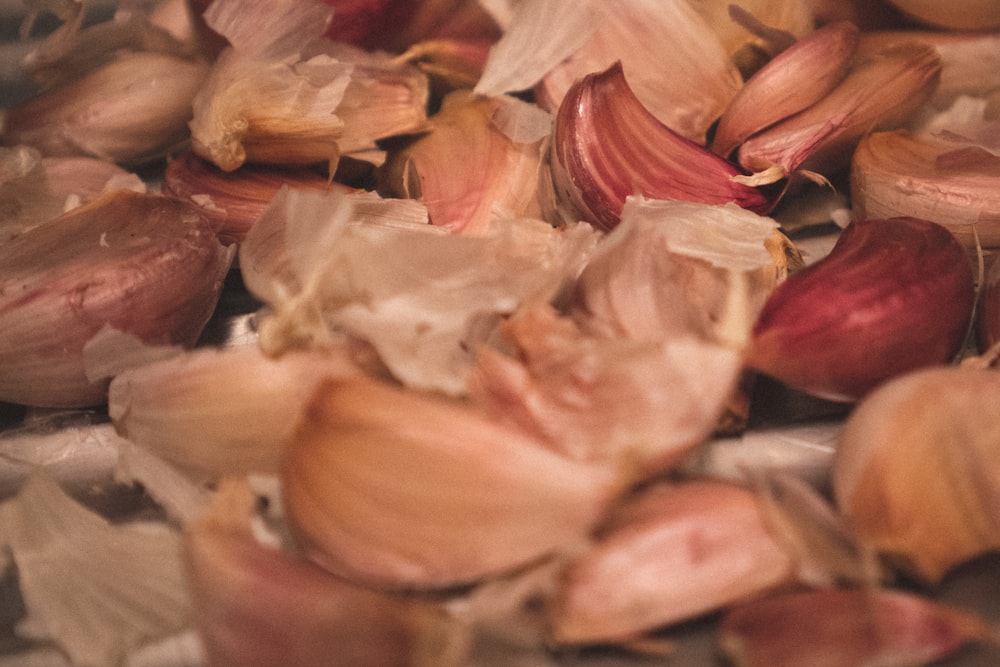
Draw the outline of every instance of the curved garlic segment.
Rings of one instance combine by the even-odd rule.
[[[621,641],[728,606],[793,581],[793,561],[770,533],[754,493],[740,486],[718,481],[689,481],[654,485],[620,505],[607,527],[598,534],[594,548],[568,564],[548,613],[552,638],[559,643],[603,643]]]
[[[715,33],[690,3],[684,0],[627,0],[613,4],[593,2],[595,28],[583,45],[549,71],[534,90],[542,108],[555,113],[580,78],[606,70],[619,61],[640,104],[649,110],[650,115],[679,135],[698,143],[703,143],[708,129],[718,118],[742,84],[740,75]]]
[[[5,369],[0,378],[0,400],[39,406],[80,407],[105,403],[107,383],[90,383],[84,370],[83,351],[86,342],[107,324],[151,344],[194,344],[213,311],[233,255],[219,243],[207,222],[182,205],[162,197],[117,190],[0,245],[0,365]]]
[[[510,98],[474,96],[467,91],[460,91],[445,97],[440,110],[430,120],[431,131],[402,149],[391,154],[382,172],[382,189],[396,196],[418,199],[426,204],[430,223],[464,234],[482,235],[488,232],[492,223],[499,217],[542,217],[542,209],[540,185],[551,120],[543,111]],[[531,132],[525,137],[509,136],[500,125],[501,118],[515,115],[528,116],[539,113],[541,120],[531,117],[523,119],[542,128],[545,133]]]
[[[933,47],[917,43],[909,43],[891,47],[858,61],[840,83],[814,105],[746,140],[739,148],[738,161],[744,168],[758,173],[776,169],[780,176],[803,170],[829,176],[849,165],[851,156],[861,137],[875,129],[893,129],[902,125],[932,94],[937,85],[941,69],[940,58]]]
[[[184,469],[201,471],[215,475],[277,471],[282,448],[289,439],[312,391],[323,380],[349,376],[361,372],[345,350],[293,351],[276,358],[267,357],[256,344],[221,349],[201,349],[166,360],[142,365],[118,374],[111,382],[108,397],[109,414],[119,434]]]
[[[774,291],[757,320],[747,361],[749,366],[808,393],[835,400],[855,400],[889,378],[919,367],[950,362],[959,351],[968,328],[974,302],[974,284],[971,266],[965,250],[948,229],[934,223],[914,218],[895,218],[884,220],[855,220],[842,233],[835,247],[825,258],[792,275]]]
[[[589,75],[572,87],[563,100],[556,117],[551,159],[553,182],[567,219],[587,221],[607,230],[617,225],[627,197],[636,194],[652,199],[678,199],[714,204],[733,202],[744,208],[760,213],[770,210],[774,202],[756,188],[734,182],[733,177],[743,175],[738,168],[664,125],[647,110],[633,93],[619,62],[602,73]]]
[[[154,51],[126,53],[86,74],[45,91],[6,111],[2,139],[5,145],[26,144],[36,147],[46,156],[89,156],[121,163],[137,163],[162,156],[187,139],[192,100],[208,75],[208,64]]]
[[[349,579],[389,588],[439,588],[465,584],[510,571],[547,556],[577,548],[601,517],[620,488],[619,471],[573,462],[554,453],[515,430],[499,424],[465,404],[360,377],[321,385],[308,405],[306,414],[285,452],[282,468],[283,502],[290,530],[305,555],[326,568]]]
[[[832,469],[832,483],[837,505],[861,543],[888,558],[895,564],[931,582],[939,581],[950,569],[977,556],[1000,548],[1000,479],[997,475],[997,439],[1000,435],[1000,418],[995,407],[1000,399],[1000,372],[943,366],[910,373],[886,383],[860,403],[845,423],[837,444]]]
[[[852,204],[856,215],[873,218],[901,216],[923,217],[947,227],[971,253],[979,246],[989,250],[1000,247],[1000,193],[996,186],[1000,173],[1000,157],[974,141],[967,142],[954,133],[933,135],[900,131],[873,133],[861,141],[854,155],[850,176]],[[998,128],[1000,124],[985,122],[983,128]]]
[[[748,137],[765,128],[807,108],[821,99],[846,75],[858,45],[859,31],[853,24],[843,21],[827,25],[804,37],[774,58],[750,78],[732,100],[720,118],[713,140],[712,149],[717,154],[726,157]]]

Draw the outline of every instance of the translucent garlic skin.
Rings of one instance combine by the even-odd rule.
[[[975,297],[972,269],[965,250],[952,233],[938,224],[914,218],[893,218],[885,220],[855,220],[844,230],[829,256],[791,276],[772,293],[755,324],[747,365],[800,390],[831,400],[853,401],[893,376],[924,366],[947,363],[958,353],[970,322]]]

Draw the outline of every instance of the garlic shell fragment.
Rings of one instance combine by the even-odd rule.
[[[107,324],[151,344],[194,344],[213,311],[233,255],[219,243],[207,222],[182,205],[162,197],[117,190],[0,245],[0,368],[0,400],[51,407],[77,407],[103,404],[106,398],[107,382],[90,383],[84,370],[83,351],[86,342]]]
[[[307,413],[286,451],[282,469],[283,500],[290,530],[306,556],[333,572],[352,580],[390,588],[438,588],[459,585],[513,570],[545,557],[576,548],[600,519],[619,487],[618,472],[570,461],[463,404],[362,378],[322,384],[308,405]]]

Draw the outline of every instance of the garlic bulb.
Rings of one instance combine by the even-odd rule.
[[[285,452],[281,473],[284,507],[291,532],[305,555],[329,570],[351,580],[397,589],[452,587],[508,572],[542,558],[577,548],[601,517],[621,487],[620,471],[575,462],[554,453],[515,430],[499,424],[468,405],[361,377],[322,384],[309,402],[304,417]]]
[[[106,324],[137,337],[148,344],[194,344],[213,311],[233,255],[218,242],[207,221],[195,215],[186,207],[164,197],[117,190],[0,245],[0,367],[0,400],[33,405],[71,407],[104,404],[107,382],[91,383],[84,370],[83,346]]]
[[[909,373],[885,384],[860,403],[847,421],[838,441],[832,468],[832,486],[839,509],[862,544],[884,555],[891,562],[931,582],[939,581],[952,568],[976,556],[1000,548],[1000,482],[996,460],[1000,423],[996,407],[1000,394],[1000,372],[953,367],[937,367]]]

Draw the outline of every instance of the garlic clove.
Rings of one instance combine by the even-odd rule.
[[[994,459],[1000,424],[995,407],[1000,393],[1000,375],[995,371],[942,366],[913,372],[886,383],[858,405],[845,424],[838,441],[832,468],[832,485],[837,505],[859,541],[883,556],[894,565],[931,582],[937,582],[954,567],[981,554],[1000,549],[1000,492]]]
[[[183,468],[215,475],[255,472],[277,472],[282,448],[289,439],[308,399],[315,387],[325,379],[346,377],[362,372],[352,359],[350,350],[293,351],[276,358],[266,357],[256,344],[219,349],[202,349],[121,372],[111,381],[108,397],[108,411],[118,433],[162,458]]]
[[[82,76],[47,90],[6,111],[1,142],[8,146],[19,144],[34,146],[47,156],[88,156],[120,163],[138,163],[161,157],[184,141],[188,135],[187,124],[191,117],[191,101],[208,74],[208,66],[202,62],[154,52],[133,52],[122,54],[106,64]]]
[[[967,253],[951,232],[940,225],[913,217],[881,220],[854,220],[843,232],[831,252],[821,260],[792,275],[771,294],[755,325],[747,362],[750,367],[805,392],[833,400],[854,401],[879,384],[911,369],[950,362],[961,348],[972,314],[975,287]]]
[[[914,594],[888,590],[827,589],[786,594],[753,601],[727,612],[719,627],[718,642],[725,655],[738,667],[796,667],[807,664],[820,664],[830,667],[853,667],[857,665],[907,665],[928,664],[947,658],[969,643],[990,641],[994,633],[984,620],[970,612],[937,603]]]
[[[162,177],[161,190],[164,195],[193,205],[201,215],[211,220],[222,242],[243,242],[255,222],[261,217],[278,191],[284,186],[300,189],[315,189],[319,190],[338,189],[353,192],[353,188],[331,181],[319,172],[305,168],[271,166],[267,165],[245,165],[234,172],[226,172],[188,150],[170,159]]]
[[[744,71],[741,63],[762,57],[770,59],[782,51],[770,40],[734,16],[734,6],[726,0],[696,0],[690,3],[712,28],[733,60]],[[794,39],[803,39],[822,24],[816,21],[814,6],[817,2],[803,3],[793,0],[744,0],[738,6],[740,12],[752,17],[758,25],[766,26],[771,31],[778,31]]]
[[[750,78],[732,100],[721,117],[713,138],[712,149],[717,155],[727,156],[750,136],[816,103],[841,81],[850,66],[858,44],[859,32],[856,26],[845,21],[826,25],[809,34],[775,57]]]
[[[698,143],[703,143],[708,130],[743,84],[739,73],[712,29],[690,3],[682,0],[629,0],[612,5],[599,2],[593,3],[595,29],[584,44],[563,61],[555,64],[533,90],[542,108],[555,113],[580,78],[606,70],[619,61],[638,103],[647,108],[650,115],[679,135]]]
[[[908,15],[928,25],[953,30],[979,31],[1000,28],[1000,9],[991,0],[960,0],[952,4],[943,4],[930,0],[889,0],[890,3]]]
[[[588,221],[606,230],[613,228],[618,222],[627,197],[636,194],[652,199],[677,199],[714,204],[732,202],[757,213],[769,211],[774,202],[757,188],[734,182],[733,177],[742,175],[739,169],[698,144],[684,138],[657,120],[634,95],[620,63],[598,74],[588,75],[568,91],[556,116],[551,161],[552,178],[567,219]]]
[[[211,510],[187,528],[183,544],[193,607],[193,618],[210,664],[315,667],[367,665],[408,665],[420,651],[421,627],[431,608],[413,600],[367,590],[333,576],[295,554],[269,544],[262,544],[254,534],[256,498],[244,484],[228,479],[221,486]]]
[[[1000,247],[1000,226],[994,223],[1000,216],[1000,198],[997,194],[996,182],[1000,174],[1000,158],[977,142],[966,143],[940,133],[933,135],[898,130],[891,132],[876,132],[861,140],[853,157],[850,177],[851,199],[856,215],[867,217],[915,216],[930,219],[948,228],[972,255],[978,246],[990,250]],[[1000,124],[985,122],[980,127],[996,130]]]
[[[83,364],[83,346],[107,323],[150,344],[194,344],[213,311],[233,255],[217,241],[208,223],[183,206],[159,196],[117,190],[0,245],[0,365],[5,369],[0,379],[0,400],[51,407],[74,407],[104,404],[107,383],[90,383]]]
[[[978,306],[976,314],[976,338],[980,352],[986,352],[1000,343],[1000,264],[994,257],[988,269],[986,269],[984,280],[980,287]]]
[[[348,579],[387,588],[441,588],[471,583],[577,547],[599,520],[620,488],[619,472],[573,462],[547,450],[537,442],[499,424],[465,404],[359,377],[321,385],[307,406],[306,414],[285,452],[281,473],[284,507],[291,532],[304,554],[330,571]]]
[[[758,183],[781,178],[798,170],[812,172],[828,177],[849,165],[851,155],[861,138],[874,129],[893,129],[902,125],[932,94],[938,83],[941,67],[940,58],[933,47],[915,43],[909,43],[890,48],[862,59],[850,70],[844,79],[816,104],[746,140],[739,148],[738,159],[741,166],[756,173],[776,172],[773,176]]]
[[[545,112],[511,98],[473,96],[469,91],[458,91],[445,98],[440,111],[431,118],[431,131],[402,149],[391,154],[382,172],[380,190],[391,196],[414,198],[426,203],[430,223],[463,234],[484,235],[499,216],[540,218],[542,213],[540,182],[551,121]],[[540,115],[540,119],[527,118],[525,122],[534,122],[540,126],[541,132],[523,138],[510,136],[501,125],[503,115]]]
[[[738,485],[717,481],[691,481],[655,484],[624,502],[597,536],[595,546],[569,564],[549,609],[550,632],[554,641],[563,644],[626,642],[646,633],[712,612],[792,582],[792,561],[766,527],[754,493]]]

